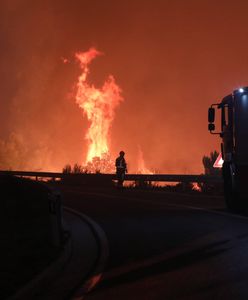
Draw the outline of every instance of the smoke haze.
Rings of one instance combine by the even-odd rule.
[[[248,59],[248,51],[246,14],[248,7],[247,1],[238,0],[234,2],[198,0],[152,0],[117,1],[113,0],[75,0],[69,1],[59,0],[2,0],[0,6],[0,78],[1,82],[0,105],[0,169],[10,169],[60,171],[65,164],[85,161],[87,150],[85,135],[89,123],[75,102],[76,82],[81,71],[74,59],[75,53],[95,47],[105,54],[94,61],[91,66],[90,81],[100,87],[107,75],[112,73],[123,92],[124,102],[118,107],[111,131],[111,153],[115,158],[120,150],[124,150],[129,164],[129,172],[137,169],[139,146],[142,151],[147,168],[165,173],[198,173],[203,172],[201,160],[203,155],[215,149],[219,150],[219,139],[210,135],[207,130],[207,108],[211,103],[216,102],[239,86],[248,85],[247,71]],[[68,63],[63,63],[64,58],[68,59]]]

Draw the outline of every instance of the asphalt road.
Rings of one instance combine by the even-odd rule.
[[[102,280],[91,293],[86,296],[87,300],[157,299],[248,299],[248,218],[231,214],[225,211],[223,199],[219,197],[191,196],[173,193],[138,191],[123,191],[112,189],[83,189],[79,187],[62,187],[65,204],[91,217],[102,227],[108,238],[110,250],[110,257]]]

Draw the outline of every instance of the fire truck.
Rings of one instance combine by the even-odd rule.
[[[233,93],[224,97],[220,103],[212,104],[208,111],[208,128],[211,134],[216,134],[220,136],[222,140],[221,145],[221,152],[223,160],[222,170],[222,174],[224,182],[224,194],[227,208],[232,211],[241,212],[247,210],[248,204],[248,87],[244,87],[233,91]],[[216,131],[215,120],[215,109],[220,110],[220,128],[219,132]]]

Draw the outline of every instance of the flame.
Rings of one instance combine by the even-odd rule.
[[[202,190],[202,189],[199,185],[198,183],[193,183],[192,188],[193,190],[201,192]]]
[[[115,109],[123,99],[121,96],[121,89],[116,83],[114,77],[110,74],[101,88],[96,88],[93,84],[89,84],[87,80],[89,73],[89,66],[93,59],[103,54],[94,48],[90,48],[87,52],[80,52],[75,54],[76,59],[79,61],[82,72],[78,79],[77,85],[76,102],[83,110],[90,122],[90,126],[87,131],[86,138],[88,141],[88,149],[86,163],[92,162],[94,157],[102,158],[109,153],[109,146],[110,140],[109,133],[111,125],[115,115]]]
[[[153,174],[153,172],[148,169],[145,164],[143,153],[140,147],[138,149],[138,173],[145,174]]]

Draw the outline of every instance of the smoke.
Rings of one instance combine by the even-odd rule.
[[[51,168],[52,164],[51,159],[51,153],[48,146],[45,146],[45,142],[41,142],[35,146],[35,144],[26,143],[22,135],[17,133],[11,133],[7,140],[0,140],[0,170],[12,170],[14,166],[14,170],[30,170],[39,171],[43,170],[47,168]]]
[[[75,102],[76,83],[81,71],[73,61],[74,53],[92,46],[105,52],[104,60],[92,61],[92,71],[88,78],[99,87],[110,71],[122,89],[125,100],[117,111],[111,127],[111,151],[117,155],[121,149],[125,151],[130,173],[138,169],[137,152],[137,143],[142,148],[145,165],[148,169],[167,173],[202,173],[202,156],[219,147],[219,140],[208,134],[206,112],[209,105],[220,100],[235,88],[247,84],[247,37],[246,14],[248,3],[241,0],[235,2],[190,0],[186,2],[180,1],[142,1],[136,0],[132,1],[40,0],[2,0],[0,4],[0,84],[1,88],[0,101],[0,162],[1,168],[24,169],[61,170],[66,163],[82,162],[82,157],[87,157],[88,146],[84,139],[89,124],[87,118]],[[65,57],[68,63],[64,64],[60,58]],[[231,46],[230,39],[236,40]]]
[[[53,10],[46,1],[43,3],[39,2],[35,5],[30,1],[6,1],[1,21],[4,34],[2,35],[0,67],[1,97],[0,115],[1,119],[0,136],[0,163],[1,169],[12,169],[35,170],[60,171],[65,164],[80,161],[83,145],[83,140],[75,128],[79,127],[84,128],[80,118],[80,113],[72,103],[75,103],[69,93],[73,93],[73,83],[76,79],[77,74],[74,68],[62,63],[60,57],[67,54],[66,51],[60,49],[60,39],[58,35],[59,28],[57,28]]]

